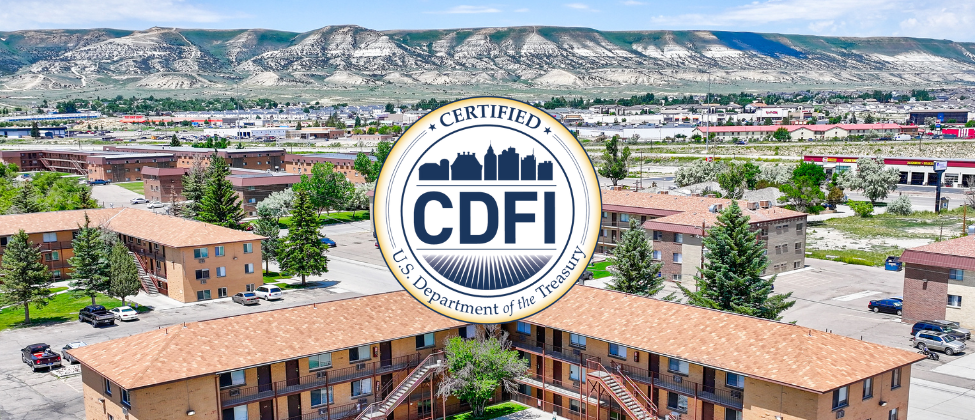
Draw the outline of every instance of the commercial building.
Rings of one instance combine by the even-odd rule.
[[[933,109],[929,110],[911,110],[909,113],[908,123],[916,125],[925,125],[928,118],[934,118],[939,123],[952,123],[965,124],[969,119],[969,110],[965,109]]]
[[[29,234],[32,242],[39,246],[44,255],[43,260],[55,278],[70,277],[71,268],[67,261],[73,254],[72,240],[88,215],[93,226],[98,226],[118,234],[120,240],[129,248],[139,265],[144,290],[148,293],[160,293],[181,302],[194,302],[229,296],[239,292],[252,290],[263,283],[260,267],[262,262],[260,241],[265,238],[251,233],[133,208],[118,209],[97,209],[48,212],[0,216],[0,256],[11,237],[21,229]]]
[[[629,229],[631,220],[638,220],[640,225],[653,240],[654,259],[663,263],[661,274],[665,279],[675,281],[691,281],[702,263],[703,253],[702,241],[707,229],[716,224],[718,214],[731,204],[731,200],[708,197],[644,193],[625,190],[602,190],[602,221],[596,249],[596,253],[608,253],[612,251],[624,232]],[[804,267],[807,214],[772,206],[770,202],[753,202],[739,201],[743,214],[749,217],[752,229],[761,231],[758,238],[766,243],[769,265],[766,270],[767,274],[779,273]]]
[[[289,139],[338,139],[346,136],[346,130],[330,127],[304,127],[300,130],[288,129],[285,135]]]
[[[904,265],[904,300],[902,310],[902,321],[913,322],[921,320],[949,320],[959,322],[963,327],[975,328],[975,237],[968,236],[930,244],[905,250],[900,258]]]
[[[336,171],[345,175],[347,180],[356,184],[366,183],[365,177],[355,169],[355,164],[356,154],[332,153],[318,153],[316,154],[305,154],[301,155],[293,154],[287,154],[284,159],[285,165],[285,171],[292,174],[310,174],[315,163],[332,163]],[[369,160],[376,161],[375,157],[370,155]]]
[[[878,124],[845,124],[827,125],[823,124],[811,125],[763,125],[741,126],[713,126],[709,127],[699,126],[693,129],[691,136],[698,135],[705,138],[710,134],[715,136],[714,141],[748,141],[769,139],[779,128],[786,128],[792,141],[811,140],[842,139],[854,136],[876,135],[880,137],[891,137],[901,134],[907,134],[913,136],[918,134],[918,127],[909,125],[889,124],[876,123]]]
[[[0,127],[0,136],[9,137],[30,137],[32,129],[31,127]],[[55,137],[64,137],[67,132],[67,127],[63,126],[56,127],[39,127],[39,131],[40,137],[52,138]]]
[[[946,161],[948,166],[941,181],[946,186],[958,186],[967,187],[975,185],[975,159],[942,159],[919,157],[884,157],[883,160],[886,166],[896,168],[900,174],[899,184],[906,185],[936,185],[938,180],[934,168],[934,161]],[[808,155],[803,157],[803,161],[815,163],[824,167],[828,174],[850,170],[856,170],[859,156]]]
[[[285,138],[286,134],[289,129],[288,127],[234,127],[230,128],[210,128],[204,129],[204,135],[209,136],[217,135],[223,137],[230,137],[246,139],[251,138],[268,138],[281,139]]]
[[[783,323],[592,288],[577,286],[549,308],[522,321],[501,325],[528,366],[517,392],[496,391],[494,401],[512,400],[575,420],[586,418],[650,418],[673,414],[692,419],[905,419],[908,411],[911,365],[924,357],[915,353]],[[432,391],[443,378],[437,371],[444,357],[439,351],[448,337],[471,338],[477,327],[443,317],[427,309],[405,292],[394,292],[170,326],[69,351],[81,364],[86,419],[206,419],[303,420],[386,419],[405,420],[435,418],[467,409],[456,399],[431,398]],[[212,357],[232,353],[234,357]]]

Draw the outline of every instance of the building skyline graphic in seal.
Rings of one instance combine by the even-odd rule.
[[[432,111],[406,131],[391,150],[376,185],[374,217],[380,248],[389,267],[403,287],[423,304],[444,315],[469,322],[486,323],[523,318],[548,306],[570,289],[587,264],[595,245],[600,219],[600,196],[594,169],[581,145],[558,121],[537,108],[509,99],[484,97],[458,101]]]

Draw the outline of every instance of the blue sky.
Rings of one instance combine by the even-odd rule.
[[[580,26],[606,30],[696,29],[850,36],[911,36],[975,42],[975,0],[698,0],[694,1],[624,0],[587,1],[583,0],[550,1],[532,0],[485,2],[426,0],[311,1],[203,0],[0,0],[0,30],[109,27],[124,29],[143,29],[154,26],[208,28],[266,28],[301,32],[335,24],[355,24],[374,29],[415,29],[531,25]]]

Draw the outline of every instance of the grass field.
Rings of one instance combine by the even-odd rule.
[[[353,218],[353,212],[336,212],[329,214],[322,214],[319,218],[319,225],[321,226],[340,223],[365,220],[369,220],[369,211],[356,211]],[[289,228],[291,223],[291,219],[289,215],[288,217],[282,217],[279,221],[280,228]]]
[[[44,324],[77,321],[78,311],[91,303],[90,298],[85,296],[75,297],[70,293],[55,295],[49,304],[39,309],[32,305],[30,306],[31,324],[24,324],[24,311],[23,306],[16,306],[7,308],[0,311],[0,331],[7,329]],[[96,299],[96,303],[105,306],[108,310],[123,305],[120,300],[100,295]]]
[[[144,181],[136,181],[134,182],[122,182],[114,184],[141,195],[145,194],[144,193]]]
[[[282,274],[278,272],[269,271],[263,275],[263,279],[265,284],[273,283],[277,283],[281,279],[291,278],[293,276]]]
[[[893,253],[881,251],[853,250],[825,250],[808,248],[807,250],[810,254],[806,256],[811,258],[835,261],[851,264],[870,266],[883,266],[888,255],[899,255],[900,253],[896,251]]]
[[[474,417],[471,411],[450,416],[447,416],[446,420],[488,420],[507,415],[528,409],[523,405],[511,402],[506,402],[488,407],[486,407],[484,415],[480,417]]]
[[[608,277],[612,275],[608,270],[610,263],[606,261],[604,261],[589,266],[588,268],[593,274],[593,278],[601,278]]]

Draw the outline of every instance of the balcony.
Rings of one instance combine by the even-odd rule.
[[[551,344],[543,343],[538,343],[535,338],[522,334],[515,334],[510,337],[513,345],[516,349],[536,354],[545,356],[568,363],[579,365],[586,359],[587,355],[577,348],[567,345],[555,346]]]
[[[638,382],[699,399],[730,408],[741,410],[743,406],[743,390],[721,388],[704,386],[695,382],[687,380],[679,374],[653,372],[642,368],[625,365],[618,365],[621,373]]]
[[[44,242],[39,245],[40,251],[46,251],[67,249],[71,249],[73,245],[72,246],[72,241],[56,241],[52,242]]]
[[[332,370],[323,370],[307,375],[263,385],[230,388],[221,390],[220,395],[222,408],[226,408],[258,401],[274,397],[280,397],[310,390],[334,385],[416,367],[420,361],[419,354],[395,358],[385,363],[381,361],[363,363],[347,368]],[[363,410],[366,404],[362,404]]]

